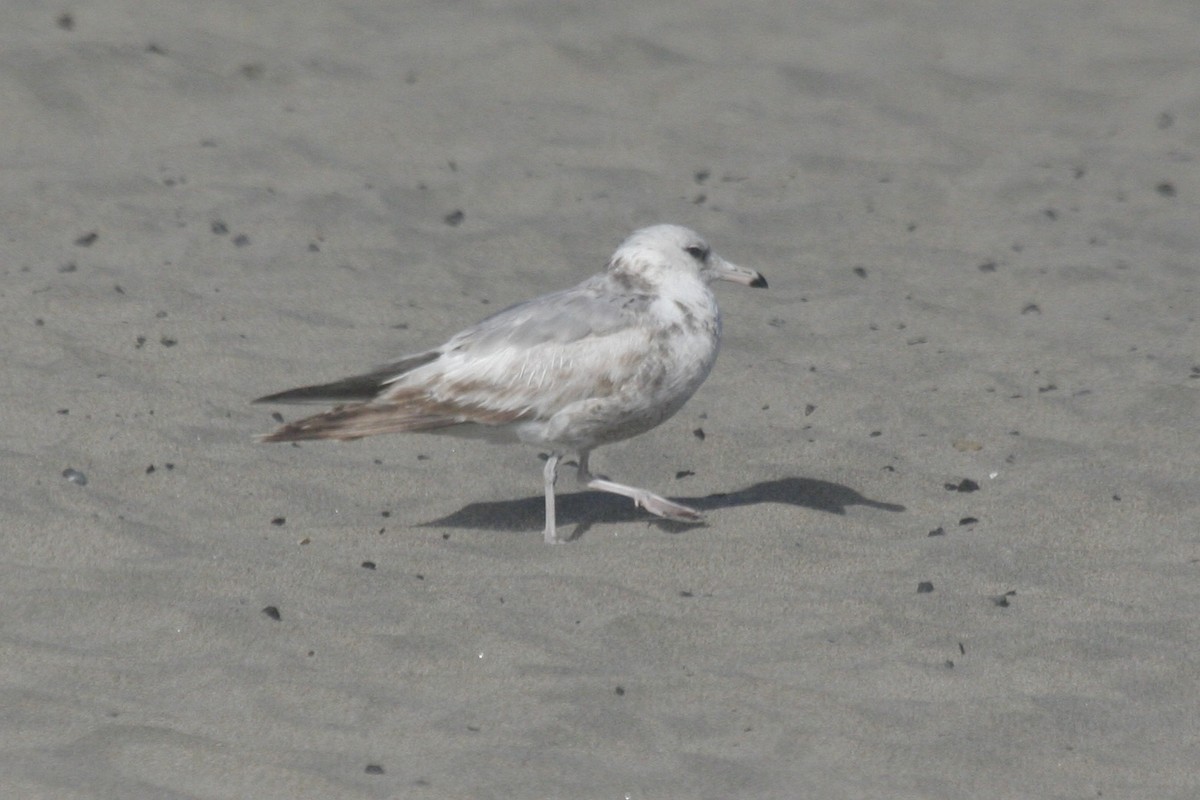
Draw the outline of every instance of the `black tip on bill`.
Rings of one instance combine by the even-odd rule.
[[[749,284],[750,287],[757,288],[768,288],[768,283],[765,277],[760,274]]]

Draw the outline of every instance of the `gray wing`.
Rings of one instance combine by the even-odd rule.
[[[542,296],[504,309],[456,335],[440,348],[404,357],[366,373],[323,384],[292,389],[256,399],[254,403],[361,402],[372,400],[414,370],[434,363],[447,354],[482,353],[505,347],[525,349],[544,344],[568,344],[588,337],[614,334],[640,323],[653,299],[648,295],[624,291],[606,274],[599,274],[572,288]]]
[[[654,347],[654,325],[650,308],[655,296],[617,289],[603,273],[573,288],[551,294],[508,308],[453,337],[438,350],[438,359],[395,378],[378,398],[379,402],[410,402],[406,399],[416,391],[424,402],[461,421],[483,422],[546,419],[574,402],[607,396],[627,385],[644,367]]]
[[[607,336],[642,323],[654,296],[622,290],[607,274],[600,274],[572,288],[542,296],[507,308],[456,335],[440,349],[444,352],[467,349],[484,351],[497,347],[529,347],[551,343],[565,344],[591,336]]]

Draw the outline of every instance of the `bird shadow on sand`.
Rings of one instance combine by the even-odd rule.
[[[895,513],[906,511],[905,506],[873,500],[846,486],[826,481],[798,477],[761,482],[731,493],[718,493],[700,497],[671,497],[702,512],[747,505],[778,503],[841,515],[846,514],[846,507],[859,505]],[[578,539],[597,523],[619,523],[643,520],[667,532],[678,533],[707,523],[683,523],[658,518],[637,507],[627,498],[601,492],[585,491],[555,496],[558,526],[568,540]],[[541,529],[544,523],[544,497],[537,496],[518,500],[472,503],[451,514],[419,525],[418,527],[445,527],[465,529],[530,532]]]

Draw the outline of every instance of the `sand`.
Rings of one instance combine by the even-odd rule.
[[[0,489],[0,795],[17,798],[1192,798],[1199,794],[1200,493],[1197,489],[1200,11],[1189,2],[1033,2],[468,3],[329,0],[290,3],[82,1],[74,4],[8,3],[0,31],[0,188],[4,427]],[[430,345],[501,306],[582,280],[635,228],[663,221],[695,227],[726,257],[769,276],[767,293],[720,286],[726,340],[713,375],[678,416],[645,436],[596,452],[593,468],[704,509],[706,526],[662,524],[619,498],[563,487],[558,516],[572,544],[542,544],[541,464],[534,450],[422,436],[296,447],[255,444],[276,422],[249,399],[302,383],[333,379]]]

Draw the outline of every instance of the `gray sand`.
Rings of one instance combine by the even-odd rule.
[[[17,798],[1191,798],[1200,794],[1200,496],[1198,476],[1200,261],[1200,11],[1193,2],[960,2],[564,3],[82,1],[74,4],[7,3],[0,32],[0,208],[5,431],[0,488],[0,795]],[[504,305],[582,280],[636,227],[662,221],[692,226],[737,262],[770,275],[769,293],[718,289],[727,326],[715,372],[679,416],[646,435],[597,452],[594,467],[704,510],[706,527],[660,523],[621,498],[563,487],[558,516],[572,544],[543,546],[540,465],[534,451],[420,436],[271,447],[252,442],[276,423],[249,399],[288,386],[337,378],[430,345]]]

